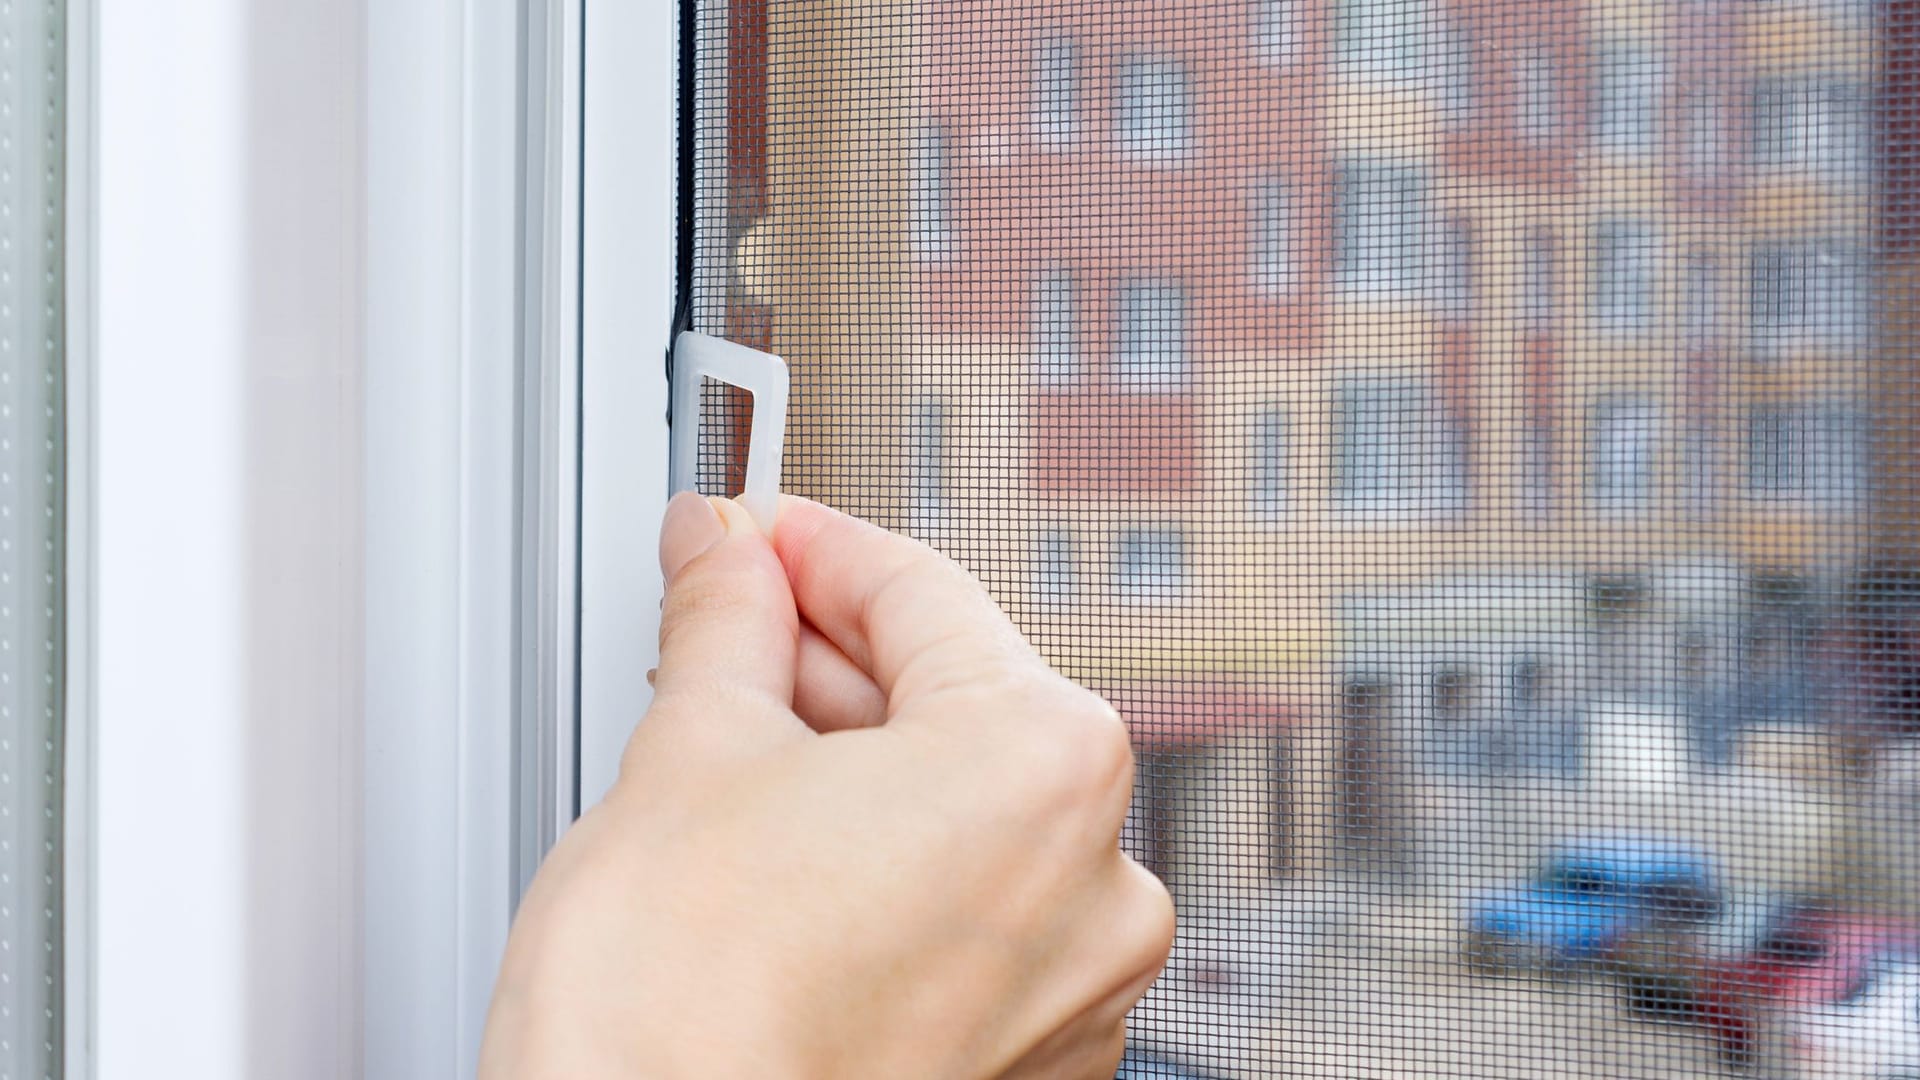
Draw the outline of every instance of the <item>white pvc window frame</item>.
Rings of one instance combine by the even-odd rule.
[[[621,751],[652,697],[645,674],[657,663],[659,603],[663,587],[654,553],[667,493],[668,399],[665,364],[674,306],[677,72],[678,30],[674,3],[634,4],[616,0],[584,0],[585,16],[581,290],[582,433],[579,769],[581,806],[597,803],[616,777]]]
[[[648,704],[661,588],[652,550],[666,492],[665,353],[674,287],[675,5],[588,0],[429,0],[344,5],[331,0],[208,0],[185,11],[134,0],[71,0],[69,612],[67,1076],[470,1076],[515,895],[543,846],[611,784],[626,737]],[[515,708],[554,725],[529,784]],[[542,493],[521,507],[506,473]],[[520,77],[540,80],[546,93],[516,98]],[[519,145],[518,130],[544,132],[539,147]]]

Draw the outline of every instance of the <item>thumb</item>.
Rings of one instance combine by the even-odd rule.
[[[792,711],[799,629],[794,602],[783,566],[744,508],[732,501],[706,498],[688,491],[670,501],[662,526],[659,555],[666,586],[660,629],[660,658],[654,703],[641,727],[658,729],[656,737],[691,741],[706,748],[764,748],[768,743],[805,735],[808,731]]]

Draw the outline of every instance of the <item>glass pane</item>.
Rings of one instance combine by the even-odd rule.
[[[1522,1078],[1900,1076],[1909,1044],[1867,1033],[1868,1001],[1903,1016],[1890,971],[1920,940],[1920,437],[1920,8],[1901,0],[1538,3],[1507,0],[1203,0],[1179,4],[754,0],[703,18],[695,121],[726,150],[701,160],[692,305],[696,326],[779,352],[794,368],[786,487],[925,537],[975,571],[1056,666],[1112,699],[1134,732],[1139,784],[1122,843],[1174,891],[1183,925],[1169,970],[1132,1017],[1133,1075]]]
[[[61,906],[62,844],[64,450],[62,435],[64,368],[65,3],[40,2],[0,5],[0,232],[0,1076],[58,1077],[63,1043]]]

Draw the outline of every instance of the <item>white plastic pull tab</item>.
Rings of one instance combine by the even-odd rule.
[[[711,336],[688,331],[675,339],[669,469],[672,490],[696,490],[703,380],[708,377],[736,386],[753,395],[753,406],[745,482],[740,501],[763,532],[770,536],[775,525],[789,390],[788,368],[780,357]]]

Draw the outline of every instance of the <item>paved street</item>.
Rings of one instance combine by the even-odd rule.
[[[1158,993],[1139,1014],[1135,1025],[1140,1037],[1220,1076],[1363,1078],[1538,1078],[1546,1080],[1740,1076],[1718,1066],[1708,1043],[1693,1028],[1628,1019],[1617,1006],[1610,983],[1592,977],[1561,982],[1491,979],[1465,972],[1453,958],[1451,924],[1441,911],[1398,910],[1320,926],[1316,943],[1242,976],[1264,985],[1229,994]],[[1249,935],[1278,951],[1307,937],[1277,927],[1273,936],[1256,931]]]

